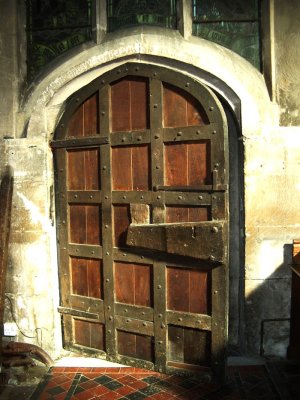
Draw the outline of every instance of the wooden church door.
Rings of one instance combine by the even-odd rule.
[[[228,192],[226,128],[221,107],[214,94],[207,88],[193,79],[163,68],[139,64],[129,63],[105,74],[69,98],[51,144],[54,153],[61,304],[58,311],[62,314],[64,347],[101,355],[115,361],[161,371],[212,369],[219,374],[223,372],[226,343],[228,266],[227,203]]]

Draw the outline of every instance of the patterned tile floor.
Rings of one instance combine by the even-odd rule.
[[[217,400],[221,399],[234,400],[244,399],[251,400],[271,400],[280,398],[268,376],[265,366],[251,366],[243,367],[229,367],[227,384],[219,385],[215,383],[205,383],[195,377],[186,377],[161,374],[151,371],[134,368],[93,368],[55,367],[51,369],[40,383],[29,400],[94,400],[98,399],[105,400],[140,400],[144,399],[163,400],[195,400],[199,399],[208,400]]]

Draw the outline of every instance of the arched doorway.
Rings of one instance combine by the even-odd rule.
[[[106,356],[112,360],[162,371],[188,369],[213,369],[217,375],[223,374],[227,336],[228,237],[228,157],[226,120],[222,107],[216,97],[209,89],[193,79],[164,68],[140,64],[128,63],[105,74],[70,97],[51,144],[54,151],[56,179],[56,200],[61,301],[60,311],[63,319],[64,346]]]

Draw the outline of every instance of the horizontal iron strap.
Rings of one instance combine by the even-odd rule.
[[[129,191],[112,191],[112,200],[113,204],[157,204],[158,199],[163,202],[170,205],[197,205],[202,206],[207,205],[211,205],[212,200],[211,198],[214,192],[200,190],[198,191],[177,191],[172,188],[173,190],[167,191],[161,191],[166,193],[149,192]],[[221,192],[220,195],[224,195]],[[163,198],[162,196],[166,196]]]
[[[204,140],[206,141],[210,139],[212,135],[217,135],[220,131],[222,134],[222,126],[216,123],[212,123],[208,125],[193,126],[188,127],[168,128],[163,129],[163,142],[186,141],[193,141]]]
[[[76,317],[99,320],[99,315],[95,313],[85,312],[87,311],[78,310],[71,308],[63,307],[59,306],[57,310],[58,310],[59,313],[69,315]]]
[[[199,329],[204,330],[211,331],[211,317],[207,315],[186,313],[173,311],[167,311],[167,323],[173,325]]]
[[[137,145],[141,144],[150,143],[150,130],[146,130],[144,131],[137,131],[119,132],[115,132],[111,133],[110,138],[110,142],[112,146],[120,146]]]
[[[102,199],[102,191],[68,191],[67,194],[68,203],[81,204],[97,204],[101,203]]]
[[[118,248],[114,248],[113,251],[113,257],[114,261],[125,262],[131,263],[148,264],[152,265],[153,263],[153,255],[152,252],[150,256],[146,256],[144,251],[142,255],[138,253],[136,254],[131,252],[133,250],[127,247],[122,249]]]
[[[154,334],[154,325],[152,322],[140,320],[135,319],[128,316],[127,318],[119,316],[115,316],[115,325],[117,329],[124,331],[140,334],[149,336],[153,336]]]
[[[62,140],[52,141],[50,142],[50,146],[52,149],[61,148],[76,148],[96,146],[106,144],[110,143],[109,142],[109,137],[103,137],[97,136],[99,137],[93,137],[75,138]]]
[[[78,244],[69,244],[68,247],[68,252],[70,256],[80,257],[96,259],[102,259],[102,248],[103,247],[94,245]]]
[[[115,306],[115,314],[121,316],[128,318],[128,314],[131,318],[138,319],[148,321],[153,321],[153,310],[152,308],[137,306],[126,304],[116,303]]]
[[[219,191],[222,192],[227,191],[228,187],[228,185],[216,184],[218,185],[212,186],[214,185],[209,185],[189,186],[168,186],[158,185],[154,187],[155,192],[156,191],[166,191],[187,192],[215,192]]]

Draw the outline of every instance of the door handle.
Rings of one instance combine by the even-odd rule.
[[[171,223],[149,224],[130,224],[127,233],[127,245],[146,249],[159,251],[167,253],[190,257],[217,263],[224,263],[227,251],[225,246],[226,242],[226,227],[227,225],[225,221],[207,221],[195,223]]]

